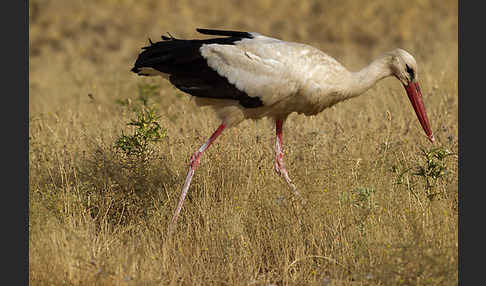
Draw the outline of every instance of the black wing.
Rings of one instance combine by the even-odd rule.
[[[197,29],[201,34],[227,36],[227,37],[214,38],[201,40],[197,39],[189,40],[175,38],[169,35],[170,37],[162,36],[162,41],[153,43],[150,39],[150,45],[142,48],[143,51],[139,54],[134,66],[131,70],[139,75],[146,75],[141,68],[148,67],[169,75],[169,81],[177,88],[182,91],[197,97],[237,100],[243,107],[252,108],[263,106],[263,102],[257,97],[251,97],[228,82],[226,78],[220,75],[208,65],[206,60],[200,53],[200,47],[205,44],[233,45],[244,38],[254,38],[251,34],[247,32],[214,30],[204,29]]]

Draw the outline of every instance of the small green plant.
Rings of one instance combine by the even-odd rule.
[[[127,155],[142,155],[147,151],[150,144],[160,142],[165,136],[165,130],[160,125],[157,120],[160,118],[154,107],[144,107],[136,113],[137,118],[130,121],[127,125],[133,126],[137,127],[132,134],[128,135],[124,134],[123,131],[115,143],[115,148],[116,148],[122,151]]]
[[[414,191],[417,184],[413,178],[414,177],[422,178],[426,195],[429,200],[433,200],[438,195],[443,192],[437,191],[438,182],[444,178],[449,172],[447,169],[445,158],[455,154],[442,147],[438,147],[430,150],[421,149],[421,153],[423,160],[416,165],[408,168],[400,172],[397,178],[396,184],[405,184],[404,179],[409,172],[413,177],[408,179],[406,184],[409,190],[417,197],[417,195]],[[391,171],[398,173],[398,168],[394,165]]]
[[[169,172],[165,165],[162,154],[156,149],[166,136],[166,131],[161,125],[159,121],[161,117],[158,112],[159,108],[151,99],[159,92],[155,85],[142,85],[138,87],[138,92],[133,99],[127,98],[115,101],[121,106],[123,117],[128,116],[125,122],[126,126],[109,146],[103,144],[97,145],[95,150],[84,162],[83,171],[80,175],[86,183],[86,188],[89,192],[83,202],[84,206],[95,221],[97,227],[102,227],[105,222],[111,225],[126,225],[136,220],[150,215],[154,210],[153,199],[165,178],[170,178]]]
[[[159,142],[166,136],[166,130],[161,127],[158,121],[160,118],[156,106],[149,104],[150,98],[158,94],[159,90],[159,86],[154,84],[139,84],[138,87],[139,95],[137,99],[140,104],[134,106],[133,111],[137,117],[131,120],[127,125],[135,127],[135,130],[129,135],[122,133],[117,139],[114,146],[117,150],[122,151],[126,156],[131,157],[135,156],[144,160],[150,148],[151,144]],[[120,104],[128,107],[132,101],[128,100],[118,100],[117,102]]]

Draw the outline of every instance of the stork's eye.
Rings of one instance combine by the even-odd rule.
[[[413,80],[415,76],[414,71],[410,66],[406,65],[406,69],[407,73],[409,73],[411,79]]]

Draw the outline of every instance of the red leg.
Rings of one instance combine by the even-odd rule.
[[[206,143],[203,144],[192,156],[190,160],[189,170],[187,174],[185,182],[183,186],[181,196],[178,204],[171,221],[169,225],[169,233],[172,227],[176,222],[186,196],[196,168],[199,164],[199,159],[203,152],[215,141],[218,136],[222,133],[226,126],[222,123],[215,132],[211,136]]]
[[[282,138],[282,134],[283,120],[278,119],[280,120],[276,120],[276,133],[275,156],[275,163],[274,168],[277,174],[283,176],[286,181],[290,187],[291,187],[294,192],[298,193],[295,186],[292,182],[284,165],[283,160],[283,154],[282,147],[283,143]]]

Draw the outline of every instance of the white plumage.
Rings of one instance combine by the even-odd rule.
[[[312,115],[331,105],[335,100],[331,98],[323,98],[320,94],[331,94],[339,91],[335,84],[347,70],[335,60],[314,47],[303,44],[287,42],[272,38],[266,37],[256,33],[251,33],[255,38],[242,40],[233,45],[208,44],[201,47],[201,54],[207,61],[209,66],[215,70],[237,88],[243,91],[251,97],[259,97],[263,102],[263,107],[256,109],[245,109],[238,105],[240,111],[227,112],[216,107],[216,112],[223,114],[219,117],[231,127],[247,118],[260,118],[264,116],[274,117],[284,117],[293,112],[303,113],[307,115]]]
[[[339,102],[362,94],[380,80],[393,75],[403,84],[425,133],[433,143],[434,139],[422,100],[422,96],[417,80],[417,65],[415,59],[406,51],[398,49],[383,54],[360,71],[350,72],[335,59],[316,48],[305,44],[284,41],[259,34],[246,32],[197,29],[201,33],[211,35],[226,36],[202,40],[184,40],[162,36],[163,41],[151,44],[139,55],[132,70],[138,74],[149,76],[160,75],[167,79],[177,88],[194,96],[199,106],[209,105],[215,110],[222,122],[220,126],[209,139],[191,158],[190,167],[179,202],[170,225],[175,223],[186,195],[200,156],[222,132],[225,128],[234,126],[246,119],[273,118],[276,124],[275,171],[284,177],[288,184],[296,191],[283,164],[282,139],[282,126],[288,115],[295,112],[307,115],[314,115]]]

